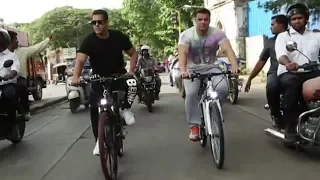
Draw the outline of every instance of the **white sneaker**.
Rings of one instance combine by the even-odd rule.
[[[124,119],[127,125],[131,125],[135,123],[135,120],[134,115],[131,111],[130,109],[123,109],[125,110],[120,110],[120,114]]]
[[[99,148],[99,141],[97,140],[96,144],[93,151],[93,155],[98,156],[100,155]]]

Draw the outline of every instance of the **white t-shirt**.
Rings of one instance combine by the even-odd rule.
[[[280,33],[276,39],[275,47],[276,55],[278,61],[281,56],[286,55],[290,61],[297,63],[298,65],[302,65],[306,63],[309,63],[309,60],[300,53],[297,51],[290,52],[286,50],[286,45],[288,42],[293,41],[297,43],[297,49],[305,55],[312,61],[316,61],[319,63],[318,57],[319,53],[320,45],[320,33],[315,33],[311,31],[307,30],[302,34],[299,33],[292,28],[291,28],[287,31]],[[286,72],[287,72],[286,67],[283,65],[279,64],[277,72],[278,76]],[[299,72],[303,72],[305,70],[299,70]]]

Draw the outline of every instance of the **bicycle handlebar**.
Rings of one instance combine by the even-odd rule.
[[[100,77],[99,75],[95,74],[89,77],[85,78],[84,78],[80,80],[80,84],[83,84],[87,82],[101,82],[114,81],[121,79],[127,78],[129,76],[125,74],[126,75],[121,74],[121,75],[118,74],[112,75],[108,77]],[[73,86],[77,84],[71,83],[72,87]]]
[[[228,72],[213,73],[207,73],[203,74],[199,73],[194,73],[190,74],[188,78],[186,79],[192,79],[196,78],[200,79],[209,78],[215,76],[222,75],[227,75],[225,74],[230,75],[231,75],[231,71],[226,71]]]

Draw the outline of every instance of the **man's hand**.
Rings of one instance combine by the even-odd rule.
[[[181,71],[181,74],[182,78],[188,78],[189,77],[189,73],[185,71]]]
[[[50,35],[48,37],[51,41],[53,37],[53,35]]]
[[[318,32],[316,33],[320,32],[320,30],[318,29],[313,29],[313,32]]]
[[[81,77],[73,76],[72,80],[72,84],[70,85],[74,86],[78,86],[80,83],[80,78]]]
[[[287,70],[290,71],[296,71],[298,68],[298,64],[296,63],[289,63],[285,65]]]
[[[249,92],[250,90],[251,85],[251,81],[252,80],[248,79],[245,86],[245,92]]]
[[[10,74],[7,74],[3,76],[3,80],[6,81],[10,79],[11,79]]]
[[[231,70],[232,74],[236,74],[234,75],[238,74],[238,65],[232,65]]]
[[[131,70],[130,70],[125,74],[133,76],[134,74],[135,73]]]

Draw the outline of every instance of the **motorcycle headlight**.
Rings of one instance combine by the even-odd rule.
[[[145,79],[145,82],[151,82],[152,80],[152,76],[147,76],[143,79]]]

